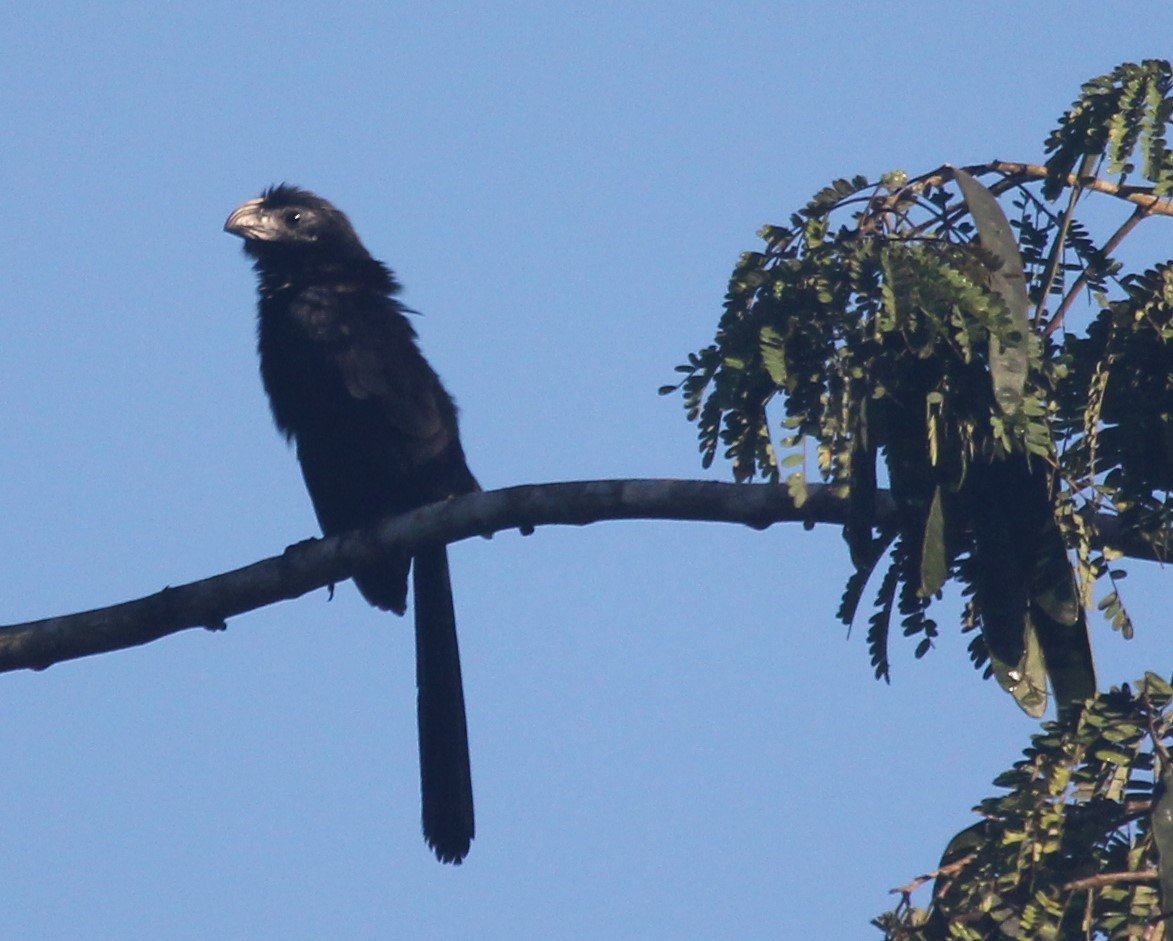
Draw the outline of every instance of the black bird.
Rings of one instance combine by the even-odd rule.
[[[418,348],[416,334],[395,294],[401,289],[391,270],[368,253],[344,213],[315,194],[282,183],[237,207],[225,222],[225,230],[242,238],[259,278],[258,341],[261,374],[276,425],[295,446],[307,488],[323,533],[334,536],[454,495],[480,490],[464,459],[454,402]],[[405,611],[409,568],[413,574],[423,832],[439,860],[457,864],[467,855],[475,829],[464,700],[446,547],[442,544],[386,558],[354,575],[357,588],[371,605],[400,614]]]

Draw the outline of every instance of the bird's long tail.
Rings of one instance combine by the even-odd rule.
[[[412,560],[417,668],[418,710],[423,835],[441,862],[460,863],[467,854],[475,832],[474,809],[462,677],[446,545],[422,548]]]

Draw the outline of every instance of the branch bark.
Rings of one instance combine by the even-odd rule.
[[[1173,200],[1154,196],[1151,187],[1116,183],[1098,178],[1082,179],[1073,173],[1064,177],[1068,186],[1078,185],[1085,189],[1109,195],[1137,205],[1148,215],[1173,215]],[[1047,179],[1048,171],[1045,165],[995,160],[987,164],[976,165],[981,169],[987,169],[1034,179]]]
[[[514,528],[527,532],[544,525],[585,525],[605,520],[640,519],[727,522],[762,530],[777,522],[843,524],[847,517],[847,502],[825,485],[808,485],[807,498],[798,505],[785,486],[773,484],[735,484],[712,481],[639,479],[586,481],[522,486],[461,496],[383,522],[371,528],[328,539],[312,539],[290,546],[280,555],[203,580],[165,589],[143,598],[90,611],[0,627],[0,672],[46,668],[59,662],[141,645],[189,628],[224,629],[230,617],[335,584],[388,549],[409,549],[436,542],[450,543]],[[884,524],[895,511],[889,494],[878,494],[877,523]],[[1135,558],[1155,559],[1151,546],[1119,547]],[[1102,531],[1112,544],[1112,518],[1102,519]]]

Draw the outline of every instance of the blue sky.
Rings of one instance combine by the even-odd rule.
[[[272,428],[255,369],[252,272],[221,224],[234,205],[282,179],[316,190],[348,212],[369,248],[398,272],[428,355],[462,405],[465,451],[485,487],[597,477],[704,477],[678,400],[655,395],[684,354],[710,340],[730,269],[761,225],[784,218],[831,177],[990,159],[1040,159],[1042,139],[1086,79],[1127,60],[1169,55],[1173,10],[1160,2],[1115,4],[1107,31],[1101,4],[616,3],[562,4],[49,3],[0,9],[0,94],[6,215],[0,236],[4,369],[0,374],[0,621],[13,622],[112,603],[253,561],[317,532],[294,459]],[[891,888],[926,870],[1035,727],[993,684],[979,682],[953,629],[924,663],[897,644],[892,686],[872,681],[861,630],[848,640],[833,618],[848,561],[838,532],[625,522],[464,543],[452,549],[478,802],[478,838],[463,868],[437,865],[420,839],[410,624],[370,610],[349,585],[240,617],[222,634],[191,632],[139,649],[0,678],[0,902],[10,937],[132,939],[866,937]],[[1128,580],[1140,637],[1128,645],[1097,623],[1096,652],[1105,683],[1169,668],[1164,605],[1168,574],[1148,565]],[[1170,221],[1153,220],[1138,247],[1167,258]]]

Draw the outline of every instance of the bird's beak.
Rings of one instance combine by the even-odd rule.
[[[271,231],[266,224],[266,215],[262,209],[262,199],[254,198],[240,205],[230,214],[224,226],[225,231],[245,239],[258,240],[269,240],[273,237]]]

